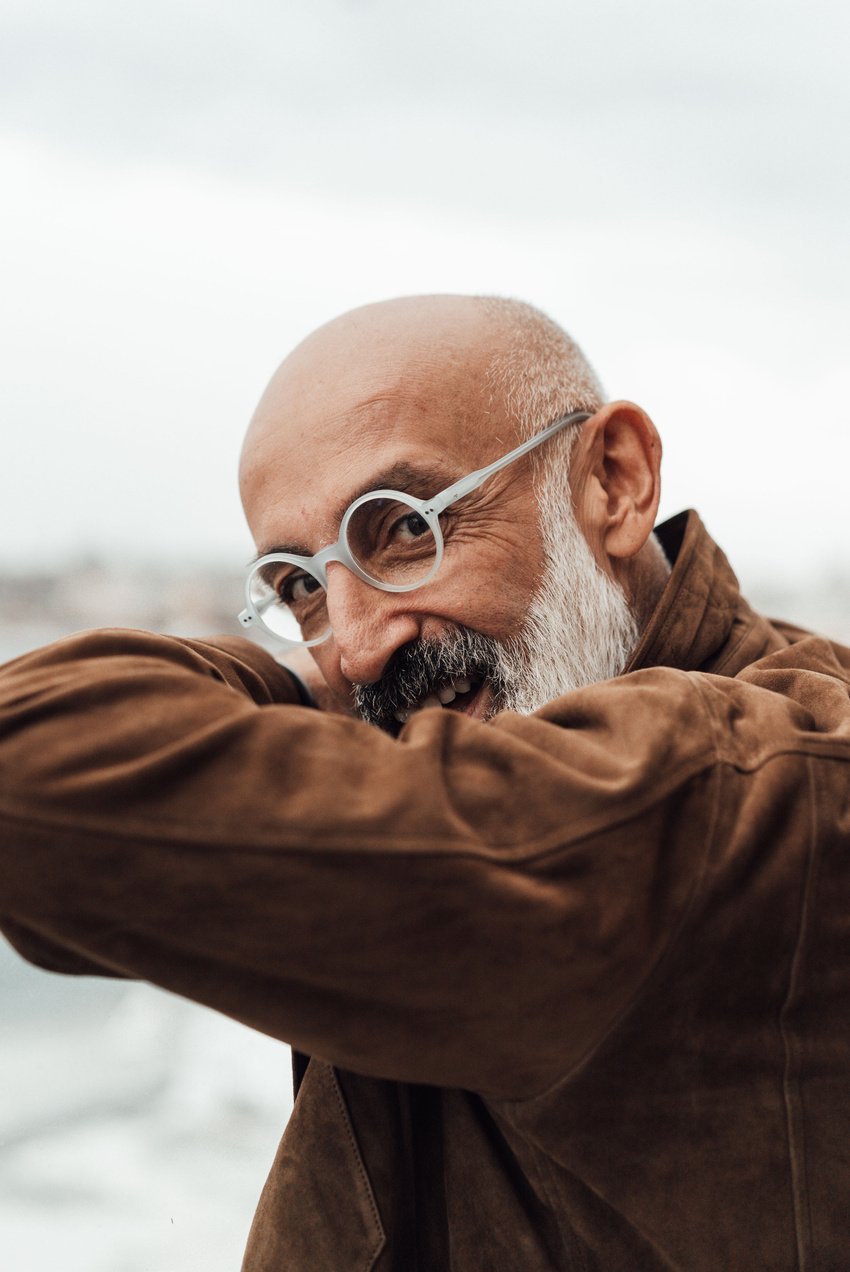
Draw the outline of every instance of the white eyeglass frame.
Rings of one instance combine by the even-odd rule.
[[[247,629],[256,621],[281,645],[287,648],[308,648],[324,642],[331,635],[331,626],[320,636],[308,641],[295,641],[278,634],[265,624],[261,610],[255,605],[250,593],[251,580],[255,572],[267,565],[277,563],[291,564],[313,575],[327,592],[328,584],[326,567],[331,562],[338,562],[363,581],[381,591],[396,593],[412,591],[424,586],[433,579],[441,563],[443,555],[443,537],[438,518],[447,508],[482,485],[489,477],[532,450],[569,425],[582,422],[592,417],[590,412],[578,411],[558,419],[538,433],[490,464],[466,475],[428,500],[423,500],[403,492],[389,489],[379,489],[365,493],[351,503],[342,517],[337,541],[311,557],[273,552],[260,557],[249,566],[245,582],[245,608],[238,614],[238,621]],[[347,539],[347,528],[354,513],[366,502],[379,498],[387,498],[402,502],[420,515],[430,528],[435,542],[435,555],[433,565],[425,576],[413,583],[394,584],[375,579],[362,568],[351,554]]]

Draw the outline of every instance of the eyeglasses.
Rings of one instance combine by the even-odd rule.
[[[481,486],[491,476],[570,425],[590,418],[589,412],[578,412],[562,417],[496,461],[465,476],[427,501],[397,490],[381,489],[366,493],[352,502],[341,519],[338,541],[311,557],[273,552],[261,557],[250,566],[245,585],[245,607],[237,618],[246,629],[257,622],[281,644],[290,648],[315,646],[329,637],[331,630],[327,605],[327,564],[338,561],[364,582],[384,592],[404,593],[426,585],[434,577],[442,561],[444,545],[439,517],[447,508]]]

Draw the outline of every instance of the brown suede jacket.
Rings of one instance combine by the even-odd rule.
[[[313,1055],[252,1230],[244,1267],[251,1272],[447,1272],[835,1270],[850,1268],[850,651],[755,614],[742,599],[727,562],[692,512],[659,531],[675,568],[626,675],[563,697],[529,719],[505,713],[486,726],[438,708],[415,715],[397,741],[357,721],[300,707],[290,676],[264,653],[236,638],[208,643],[113,630],[74,637],[10,663],[0,674],[0,914],[5,935],[28,959],[58,971],[138,976],[217,1009]]]

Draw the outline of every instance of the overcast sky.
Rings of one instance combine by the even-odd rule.
[[[544,307],[580,341],[611,395],[635,398],[653,414],[666,444],[664,514],[695,504],[744,577],[849,571],[850,371],[850,163],[849,7],[836,1],[573,3],[556,0],[432,0],[427,6],[402,0],[153,0],[131,8],[100,0],[0,0],[0,121],[4,232],[0,240],[0,408],[7,461],[0,472],[0,566],[65,560],[84,553],[191,556],[238,567],[252,551],[236,497],[235,468],[243,427],[276,361],[312,327],[351,305],[413,291],[470,291],[518,295]]]

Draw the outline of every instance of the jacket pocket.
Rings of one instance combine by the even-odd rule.
[[[256,1212],[241,1272],[372,1272],[387,1241],[373,1191],[366,1173],[337,1076],[333,1067],[312,1058]]]

